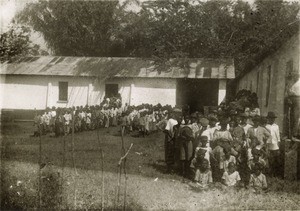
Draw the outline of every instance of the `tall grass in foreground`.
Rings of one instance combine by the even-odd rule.
[[[167,179],[160,179],[156,182],[151,178],[147,178],[136,175],[129,175],[128,181],[127,200],[126,209],[183,209],[187,210],[200,209],[222,209],[220,208],[232,209],[298,209],[300,197],[300,183],[273,179],[269,179],[270,191],[266,193],[256,194],[248,190],[242,189],[238,191],[233,189],[221,190],[217,189],[205,191],[196,191],[191,189],[188,185],[177,180]],[[36,200],[37,192],[37,177],[36,166],[30,163],[12,162],[5,162],[5,172],[2,172],[2,186],[5,197],[2,201],[2,208],[18,209],[37,208]],[[102,202],[101,200],[102,192],[100,186],[102,180],[100,171],[86,170],[78,169],[77,185],[77,209],[101,209]],[[43,208],[58,208],[59,203],[58,190],[56,180],[54,175],[61,169],[54,166],[48,168],[47,172],[43,172],[43,175],[53,175],[45,181],[43,188],[47,188],[43,200]],[[115,188],[118,177],[117,173],[105,172],[105,194],[104,199],[105,209],[111,209],[115,208],[122,209],[123,205],[122,199],[119,204],[115,204]],[[74,192],[72,175],[74,171],[70,168],[66,168],[62,193],[65,199],[61,207],[64,209],[74,209]],[[120,188],[124,188],[123,181]],[[122,192],[120,198],[124,197]]]

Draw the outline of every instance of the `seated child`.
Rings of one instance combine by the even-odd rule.
[[[195,177],[194,180],[197,184],[198,185],[202,188],[206,188],[213,182],[212,178],[212,174],[209,168],[209,163],[207,159],[201,159],[203,160],[199,163],[197,162],[195,167],[196,169]]]
[[[225,170],[224,166],[227,168],[229,162],[235,162],[236,164],[236,160],[234,156],[231,157],[232,153],[232,149],[234,149],[229,145],[224,143],[228,142],[228,141],[223,139],[219,139],[215,141],[217,146],[213,149],[212,154],[213,156],[211,157],[215,158],[215,162],[213,164],[212,162],[213,177],[214,181],[221,182],[222,176]],[[225,162],[226,159],[225,152],[227,152],[227,162]]]
[[[256,163],[260,163],[263,169],[266,167],[266,163],[264,159],[261,156],[261,151],[255,148],[253,149],[252,150],[252,157],[248,162],[249,169],[252,171],[254,166],[255,166]]]
[[[197,153],[194,158],[193,158],[191,162],[190,167],[195,170],[196,168],[197,165],[198,167],[201,163],[203,159],[205,159],[206,150],[205,149],[201,149],[201,147],[197,152]]]
[[[262,172],[262,165],[260,163],[256,163],[253,167],[252,172],[253,170],[253,172],[250,177],[249,186],[253,188],[255,192],[260,192],[262,190],[267,190],[267,184],[266,177]]]
[[[231,156],[231,152],[230,149],[226,148],[223,149],[225,156],[224,154],[223,167],[224,171],[228,171],[228,167],[229,163],[233,162],[236,166],[236,159],[232,154]]]
[[[209,169],[210,167],[210,155],[212,152],[211,146],[210,148],[208,145],[208,137],[206,136],[201,136],[200,138],[200,142],[198,146],[196,147],[195,152],[195,158],[197,155],[197,153],[199,149],[203,149],[207,151],[206,152],[204,158],[208,160],[209,164]]]
[[[225,171],[223,174],[222,179],[222,183],[227,186],[237,186],[241,179],[238,171],[236,171],[236,167],[234,163],[232,162],[231,161],[228,165],[228,171]]]

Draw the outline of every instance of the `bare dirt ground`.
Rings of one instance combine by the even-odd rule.
[[[125,137],[126,149],[132,143],[134,144],[127,160],[127,170],[128,176],[126,196],[126,209],[141,210],[159,210],[163,209],[172,210],[176,209],[185,210],[214,209],[300,209],[300,182],[290,182],[277,179],[269,179],[270,192],[255,194],[248,190],[242,189],[238,191],[232,189],[220,190],[215,188],[211,190],[203,191],[196,189],[188,182],[183,183],[180,176],[166,174],[163,159],[163,134],[155,133],[145,138]],[[45,208],[49,207],[71,209],[100,209],[102,202],[102,178],[100,148],[104,150],[104,209],[122,209],[124,205],[124,185],[125,181],[123,176],[121,182],[119,201],[117,199],[116,193],[118,181],[118,164],[121,154],[121,139],[119,135],[119,128],[100,129],[100,144],[99,144],[96,131],[88,131],[75,134],[75,163],[77,175],[73,166],[71,136],[54,138],[47,135],[42,137],[42,161],[46,164],[42,171],[42,175],[49,175],[43,179],[44,186],[42,200]],[[34,129],[31,123],[10,123],[1,125],[1,208],[36,208],[38,203],[38,175],[39,139],[35,137],[30,137]],[[64,160],[63,146],[64,138],[66,142],[65,164]]]

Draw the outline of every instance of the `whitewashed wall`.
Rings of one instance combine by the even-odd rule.
[[[99,104],[103,99],[105,95],[105,84],[118,84],[118,92],[121,94],[123,103],[127,103],[131,105],[139,105],[143,103],[155,104],[159,103],[163,105],[168,104],[174,106],[176,105],[176,79],[142,78],[118,78],[106,80],[106,81],[95,78],[87,77],[74,77],[52,76],[38,76],[16,75],[0,76],[0,109],[43,109],[54,106],[59,107],[65,107],[91,105]],[[58,82],[68,82],[68,102],[58,102],[59,91]],[[226,80],[220,81],[219,88],[219,103],[222,101],[226,93]]]
[[[97,80],[98,79],[83,77],[44,76],[11,75],[2,76],[0,78],[0,95],[1,99],[0,105],[1,109],[43,109],[54,106],[59,107],[79,106],[88,104],[90,105],[99,104],[101,99],[103,98],[103,90],[100,90],[100,85]],[[61,82],[68,82],[68,102],[59,102],[58,100],[59,92],[58,83]]]
[[[39,109],[43,109],[46,107],[46,103],[47,95],[46,97],[47,89],[47,81],[42,82],[41,79],[38,79],[31,76],[4,76],[0,75],[0,94],[1,100],[0,104],[1,108],[10,109],[32,109],[36,108]]]
[[[119,92],[122,97],[122,101],[131,105],[138,105],[144,103],[148,103],[154,105],[158,103],[164,105],[168,104],[174,106],[176,103],[176,79],[144,78],[117,78],[110,80],[106,81],[106,84],[119,84]]]
[[[278,117],[277,122],[282,130],[283,126],[284,110],[285,86],[286,82],[285,80],[286,74],[286,65],[288,61],[293,60],[293,68],[295,72],[299,72],[299,61],[300,54],[299,37],[299,33],[294,36],[284,45],[277,51],[265,59],[258,65],[252,70],[239,80],[238,89],[247,89],[257,93],[259,100],[259,104],[262,114],[262,115],[266,115],[268,111],[275,111]],[[270,92],[268,106],[266,106],[267,73],[268,68],[271,64],[271,73]],[[257,76],[259,73],[259,81],[257,81]]]

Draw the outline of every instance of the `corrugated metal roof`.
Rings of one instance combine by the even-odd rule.
[[[44,57],[24,57],[12,63],[5,63],[1,64],[0,74],[27,75],[77,76],[91,76],[107,78],[108,77],[133,77],[156,78],[194,78],[231,79],[235,78],[235,73],[233,60],[229,59],[174,59],[170,60],[170,64],[164,67],[155,65],[154,61],[149,59],[135,58],[97,57],[62,57],[46,56]],[[185,68],[181,65],[185,63]]]

